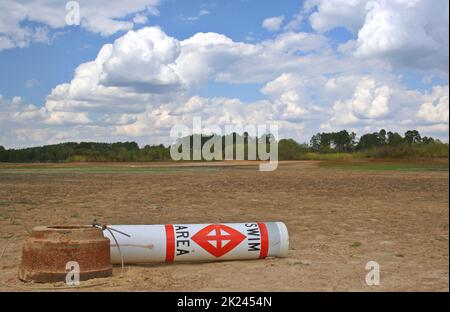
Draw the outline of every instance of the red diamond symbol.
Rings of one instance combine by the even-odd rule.
[[[245,235],[234,229],[228,226],[220,224],[211,224],[202,229],[193,236],[192,235],[192,240],[199,245],[204,249],[216,257],[220,257],[227,253],[233,249],[241,243],[246,237]]]

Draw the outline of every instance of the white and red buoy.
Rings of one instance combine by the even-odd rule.
[[[270,222],[262,223],[254,222],[249,223],[203,224],[176,224],[154,225],[111,225],[110,228],[126,233],[130,237],[119,234],[115,235],[120,251],[114,239],[109,232],[105,230],[104,235],[110,239],[111,248],[111,263],[121,263],[121,255],[125,263],[173,262],[178,261],[203,261],[226,260],[253,259],[272,257],[281,257],[286,256],[289,245],[289,238],[287,228],[283,222]]]

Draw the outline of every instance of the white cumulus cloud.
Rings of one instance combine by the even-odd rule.
[[[333,79],[327,83],[328,89],[339,88],[350,88],[352,93],[350,98],[338,97],[332,108],[332,116],[329,121],[329,123],[342,126],[353,125],[366,122],[368,120],[383,118],[387,116],[390,111],[390,103],[392,91],[389,86],[368,77],[348,77],[342,77],[339,79]]]
[[[0,51],[4,49],[18,47],[26,47],[33,42],[48,42],[48,29],[60,29],[66,27],[66,15],[70,12],[65,8],[66,1],[54,0],[2,0],[0,3]],[[143,22],[142,15],[135,16],[134,21],[127,18],[130,14],[143,12],[148,15],[154,15],[158,14],[157,8],[160,4],[160,0],[144,0],[122,1],[96,0],[97,1],[85,0],[78,0],[80,11],[80,26],[89,31],[106,36],[111,35],[119,31],[124,31],[132,29],[135,23],[138,24]],[[28,26],[23,24],[25,21],[35,22],[43,25],[35,27]]]
[[[417,113],[418,118],[425,121],[429,123],[436,124],[449,123],[449,85],[445,86],[435,86],[431,93],[424,95],[424,102]]]
[[[282,25],[284,18],[284,16],[274,16],[276,17],[271,17],[264,19],[262,23],[262,27],[269,31],[274,32],[279,31]]]
[[[363,26],[366,13],[366,5],[369,0],[335,0],[331,1],[311,0],[304,5],[309,9],[316,6],[316,10],[308,17],[312,27],[319,32],[325,32],[337,27],[341,26],[346,28],[350,31],[355,33]]]
[[[344,27],[355,34],[355,55],[359,57],[385,59],[395,66],[439,72],[448,76],[449,60],[449,2],[445,0],[413,0],[409,1],[403,0],[337,0],[333,1],[317,0],[311,0],[306,3],[305,8],[312,11],[309,20],[313,28],[319,32],[325,32],[338,27]]]

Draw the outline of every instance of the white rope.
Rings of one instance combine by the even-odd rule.
[[[121,259],[121,264],[122,272],[123,274],[124,266],[124,261],[123,256],[121,251],[120,246],[113,232],[114,231],[128,237],[130,237],[132,236],[128,234],[115,229],[110,227],[106,225],[102,225],[95,222],[97,220],[93,220],[95,221],[91,224],[95,227],[99,228],[103,231],[106,230],[110,233],[113,238],[118,249],[119,254]]]

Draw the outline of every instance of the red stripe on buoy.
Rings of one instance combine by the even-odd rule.
[[[172,224],[167,224],[165,225],[166,237],[166,262],[172,262],[174,261],[175,247],[175,241],[174,228]]]
[[[259,258],[266,258],[268,254],[269,244],[268,233],[267,228],[265,223],[258,223],[259,228],[261,237],[261,247],[260,254]]]

